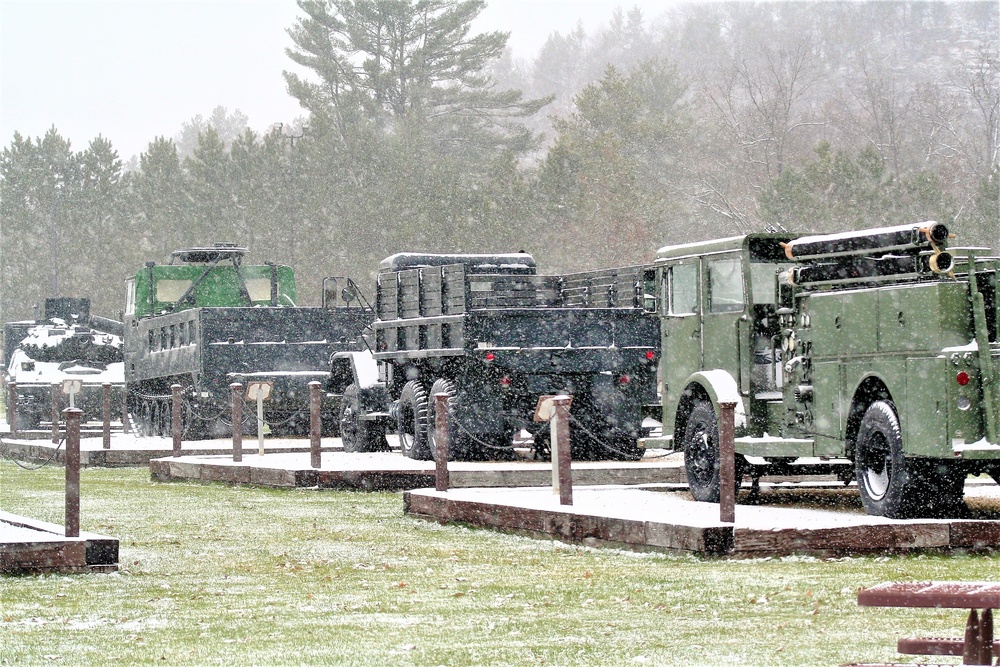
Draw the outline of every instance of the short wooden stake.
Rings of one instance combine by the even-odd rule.
[[[232,441],[233,453],[233,462],[242,462],[242,386],[239,382],[230,383],[231,396]]]
[[[720,487],[720,522],[735,523],[735,448],[734,437],[735,429],[734,422],[736,402],[720,402],[719,431]]]
[[[79,537],[80,529],[80,423],[82,410],[75,408],[67,408],[64,412],[66,420],[65,487],[65,537]]]
[[[182,385],[176,383],[171,385],[171,429],[173,441],[172,444],[172,455],[180,458],[182,450]]]
[[[449,449],[450,445],[449,440],[448,407],[449,394],[440,392],[434,395],[435,407],[434,441],[435,479],[435,489],[439,492],[447,492],[450,485],[450,480],[448,462],[450,455]]]
[[[321,389],[322,383],[314,380],[308,383],[310,391],[310,464],[313,469],[317,469],[321,468],[321,431],[322,423],[321,414],[322,402]]]
[[[553,463],[556,473],[556,490],[560,497],[560,505],[573,505],[571,462],[571,448],[569,428],[569,416],[571,397],[561,395],[553,398],[553,405],[554,409],[550,427],[551,431],[552,455]]]

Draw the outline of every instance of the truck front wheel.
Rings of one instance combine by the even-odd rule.
[[[350,384],[345,390],[342,398],[340,410],[339,429],[343,443],[344,451],[350,453],[383,451],[387,449],[384,425],[367,420],[360,419],[362,411],[358,394],[358,387],[354,384]]]
[[[431,452],[428,443],[428,406],[426,392],[421,384],[411,380],[405,384],[400,394],[398,405],[397,431],[403,455],[412,459],[431,460]]]
[[[711,403],[704,400],[698,400],[689,413],[683,429],[683,444],[686,474],[692,495],[697,501],[718,503],[720,496],[720,468],[718,420]],[[737,491],[741,483],[745,459],[740,455],[736,455],[735,468],[735,484]]]

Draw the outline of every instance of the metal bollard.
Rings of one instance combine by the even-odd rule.
[[[111,445],[110,440],[111,404],[111,383],[102,383],[102,406],[103,428],[103,439],[102,443],[103,449],[110,449]]]
[[[450,455],[449,449],[448,410],[449,394],[441,392],[434,395],[435,407],[435,423],[433,427],[435,431],[434,448],[435,470],[435,490],[441,492],[448,491],[450,484],[448,462]]]
[[[82,412],[79,408],[68,408],[64,411],[66,422],[65,485],[65,537],[79,537],[80,529],[80,423]]]
[[[571,451],[569,428],[569,416],[571,397],[564,395],[553,397],[553,414],[550,427],[551,431],[552,455],[553,464],[556,475],[556,485],[560,498],[560,505],[573,505],[572,492]]]
[[[11,435],[16,437],[17,433],[17,403],[16,382],[11,382],[8,384],[7,407],[7,419]]]
[[[736,403],[732,402],[720,402],[719,431],[720,487],[720,521],[728,523],[735,523],[735,473],[734,414]]]
[[[310,394],[310,464],[313,469],[319,469],[321,466],[321,428],[322,424],[321,415],[321,389],[322,383],[314,380],[308,383]]]
[[[233,462],[242,462],[242,386],[239,382],[230,383],[232,408],[231,409],[232,429]]]
[[[175,457],[181,456],[182,444],[182,407],[181,394],[183,387],[177,383],[171,384],[171,429],[173,441],[172,455]]]
[[[53,384],[51,387],[51,414],[52,428],[51,443],[58,444],[60,437],[59,429],[61,396],[61,389],[59,384]]]

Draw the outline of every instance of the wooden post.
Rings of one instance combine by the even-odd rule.
[[[183,386],[177,383],[171,384],[171,429],[173,441],[172,455],[180,458],[182,447],[182,399],[181,395]]]
[[[242,462],[242,386],[239,382],[230,383],[231,395],[232,441],[233,451],[233,462]]]
[[[103,428],[103,439],[102,443],[103,449],[110,449],[111,445],[110,440],[111,402],[111,383],[102,383],[102,406]]]
[[[450,484],[448,461],[450,456],[449,447],[448,403],[449,395],[443,392],[439,392],[432,397],[435,402],[435,419],[434,430],[435,487],[436,491],[443,492],[448,491]]]
[[[65,537],[79,537],[80,527],[80,423],[82,412],[79,408],[67,408],[64,412],[66,420],[66,431],[67,435],[65,461]]]
[[[16,382],[11,382],[8,384],[7,405],[7,419],[11,435],[16,437],[17,433],[17,401]]]
[[[310,464],[313,469],[319,469],[321,465],[321,429],[322,425],[321,412],[321,400],[322,402],[321,389],[322,383],[315,380],[308,383],[310,391]]]
[[[553,399],[554,412],[551,422],[551,441],[553,449],[553,464],[557,471],[557,485],[561,505],[572,505],[571,447],[569,429],[569,413],[571,400],[570,396],[560,395]]]
[[[734,438],[735,428],[734,423],[736,402],[720,402],[719,431],[720,487],[720,521],[728,523],[735,523],[735,447]]]
[[[51,442],[56,445],[60,439],[59,428],[61,396],[61,389],[59,384],[53,384],[51,387],[51,413],[52,429]]]

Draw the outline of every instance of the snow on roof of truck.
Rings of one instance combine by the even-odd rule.
[[[534,258],[528,253],[472,254],[403,253],[395,254],[382,260],[379,271],[388,272],[423,267],[463,264],[470,273],[508,273],[535,274],[536,264]]]
[[[176,250],[171,253],[171,264],[176,260],[187,263],[209,263],[232,258],[239,260],[248,252],[247,248],[228,243],[217,243],[209,247],[198,247]]]
[[[657,252],[656,262],[660,263],[666,260],[692,256],[693,257],[740,250],[748,243],[752,256],[766,257],[775,254],[779,247],[778,243],[792,237],[788,234],[763,232],[739,236],[729,237],[661,247]]]

